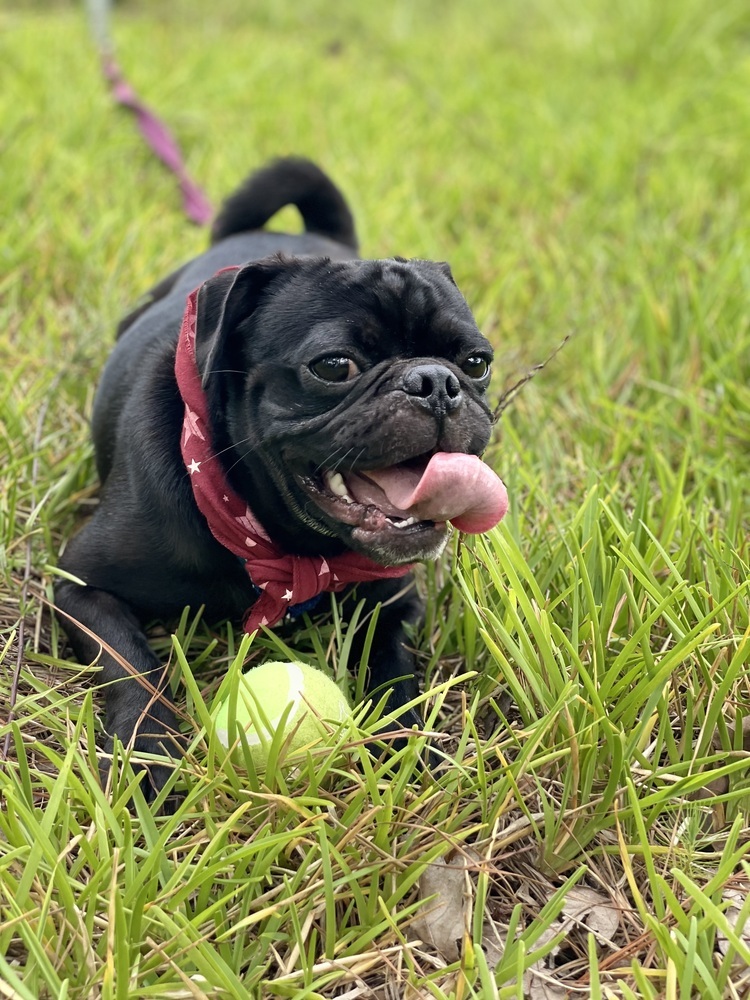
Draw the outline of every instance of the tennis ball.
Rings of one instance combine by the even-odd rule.
[[[240,678],[235,714],[237,725],[243,728],[256,767],[265,770],[269,745],[280,725],[284,725],[285,736],[292,734],[284,750],[288,753],[326,738],[329,731],[321,720],[340,722],[350,713],[349,705],[337,685],[320,670],[296,661],[284,662],[265,662],[251,669]],[[213,717],[216,735],[226,748],[235,742],[237,732],[229,733],[229,698],[214,706]]]

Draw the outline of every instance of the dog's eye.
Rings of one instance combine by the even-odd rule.
[[[490,369],[490,362],[486,357],[479,355],[471,355],[461,365],[463,372],[473,379],[478,380],[484,379],[489,375]]]
[[[326,356],[311,363],[310,368],[313,373],[322,380],[330,382],[343,382],[351,380],[360,374],[360,369],[352,359],[344,356]]]

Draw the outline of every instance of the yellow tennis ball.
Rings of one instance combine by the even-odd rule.
[[[240,679],[235,712],[236,723],[243,729],[256,767],[265,770],[269,745],[282,724],[287,753],[326,739],[331,728],[324,725],[323,720],[334,723],[343,721],[350,712],[350,707],[337,685],[320,670],[296,661],[284,662],[265,662],[247,671]],[[213,717],[216,735],[225,748],[235,743],[237,732],[229,733],[229,698],[214,706]]]

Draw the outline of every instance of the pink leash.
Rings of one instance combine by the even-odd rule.
[[[183,197],[183,209],[189,219],[199,225],[208,225],[213,215],[213,208],[201,189],[188,175],[178,143],[170,131],[139,97],[125,79],[113,55],[113,47],[108,29],[109,0],[87,0],[92,31],[97,40],[103,72],[115,101],[134,114],[139,129],[148,146],[177,178]]]

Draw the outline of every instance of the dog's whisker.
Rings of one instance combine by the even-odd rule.
[[[316,472],[327,471],[336,472],[352,451],[354,449],[350,448],[345,452],[334,462],[334,457],[342,449],[339,447],[331,453],[324,461],[316,467]]]
[[[209,458],[210,460],[217,459],[222,455],[236,448],[245,444],[250,440],[250,436],[228,445],[224,448],[210,453]],[[254,449],[250,449],[251,452]]]
[[[245,462],[248,457],[258,450],[255,446],[247,449],[239,455],[236,461],[226,468],[227,473],[232,471],[236,466]]]
[[[362,447],[354,459],[351,463],[352,466],[355,467],[366,450],[366,447]]]
[[[338,447],[331,452],[319,463],[315,467],[315,472],[318,473],[329,470],[333,470],[335,468],[334,459],[337,454],[341,452],[341,447]],[[339,461],[344,459],[351,449],[348,449]]]

